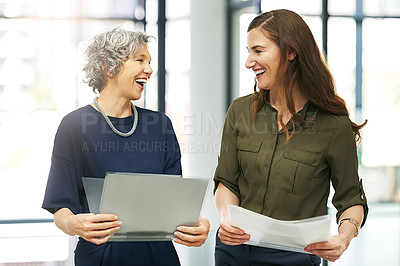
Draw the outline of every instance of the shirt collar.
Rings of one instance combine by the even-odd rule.
[[[314,115],[316,114],[316,110],[317,110],[313,104],[309,101],[307,101],[301,110],[300,110],[296,113],[301,120],[305,121],[313,119]],[[288,130],[291,131],[293,128],[293,122],[296,128],[301,127],[302,123],[293,117],[292,117],[286,125]],[[277,111],[269,102],[265,102],[264,108],[268,109],[267,112],[271,112],[275,113],[275,120],[277,115]],[[276,125],[276,119],[274,122],[275,122]]]

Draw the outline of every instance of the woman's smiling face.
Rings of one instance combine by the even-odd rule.
[[[260,27],[250,30],[248,33],[247,50],[248,48],[249,53],[248,57],[246,61],[246,67],[253,70],[256,76],[259,89],[272,89],[277,86],[276,77],[277,77],[277,73],[280,68],[281,56],[281,50],[272,40],[268,38],[264,31]]]
[[[139,100],[144,89],[144,86],[151,75],[153,71],[150,65],[151,57],[148,50],[146,46],[143,46],[143,48],[135,53],[130,55],[126,61],[124,62],[120,72],[114,77],[115,86],[120,94],[132,100]]]

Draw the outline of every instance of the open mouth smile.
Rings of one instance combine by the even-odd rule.
[[[147,82],[147,78],[139,78],[135,80],[137,84],[138,84],[141,89],[145,89],[144,88]]]
[[[265,69],[261,69],[256,71],[255,72],[256,78],[259,78],[264,74],[266,70]]]

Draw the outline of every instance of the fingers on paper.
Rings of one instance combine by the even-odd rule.
[[[226,224],[221,224],[220,230],[218,235],[221,240],[222,243],[229,245],[237,245],[242,244],[250,240],[250,235],[245,233],[244,231],[236,227],[231,226]]]
[[[316,243],[308,245],[304,250],[307,252],[314,254],[328,261],[333,262],[340,258],[340,257],[342,253],[338,247],[336,247],[329,242],[319,242],[321,243]]]

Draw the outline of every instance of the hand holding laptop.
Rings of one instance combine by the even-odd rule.
[[[208,219],[199,217],[206,191],[209,185],[209,180],[186,178],[179,176],[147,174],[121,173],[108,173],[105,179],[83,177],[83,181],[88,201],[90,211],[96,213],[113,214],[117,216],[122,223],[117,230],[113,231],[111,237],[107,237],[107,241],[171,241],[188,246],[201,246],[207,238],[210,226]]]
[[[110,214],[80,214],[74,215],[70,210],[66,208],[62,208],[55,213],[54,219],[56,224],[59,228],[65,232],[68,232],[68,235],[72,236],[76,235],[81,237],[87,241],[91,242],[98,245],[107,242],[113,233],[119,230],[122,223],[119,221],[117,216]]]
[[[206,241],[210,228],[210,224],[208,219],[201,217],[200,216],[198,226],[187,227],[189,226],[179,226],[174,234],[176,237],[173,241],[179,244],[185,245],[191,247],[198,247],[202,245]]]
[[[120,229],[122,222],[118,220],[118,217],[112,214],[95,214],[91,213],[87,214],[79,214],[75,215],[68,209],[64,208],[57,211],[56,217],[56,221],[57,226],[66,228],[71,236],[77,235],[88,241],[98,245],[106,242],[110,239],[111,235]],[[200,217],[198,225],[193,227],[179,226],[174,235],[176,236],[174,242],[191,247],[199,247],[206,241],[210,227],[208,219]],[[58,219],[62,216],[68,217],[64,224],[57,223]]]

